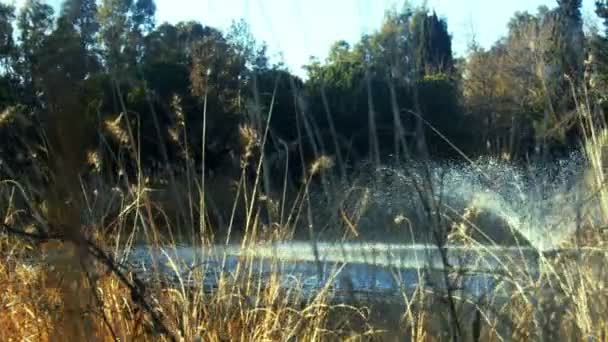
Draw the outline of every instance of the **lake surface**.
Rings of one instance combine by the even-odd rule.
[[[160,275],[198,286],[216,287],[220,275],[232,277],[241,276],[244,269],[262,285],[273,275],[277,275],[285,288],[300,287],[304,292],[313,293],[326,285],[337,291],[394,294],[408,292],[420,286],[436,290],[456,288],[468,296],[478,297],[486,294],[507,295],[515,284],[529,284],[536,280],[546,266],[544,257],[556,254],[556,248],[570,239],[582,221],[593,225],[602,224],[598,201],[589,199],[590,190],[584,180],[585,165],[580,155],[574,155],[551,165],[530,163],[523,167],[495,160],[480,160],[472,164],[440,164],[420,165],[412,164],[370,168],[353,183],[348,183],[335,191],[335,198],[313,193],[311,202],[316,203],[314,223],[332,224],[336,209],[334,201],[350,212],[361,214],[356,225],[360,232],[377,232],[384,240],[390,236],[397,241],[410,241],[394,234],[408,231],[400,218],[407,217],[411,230],[428,234],[421,198],[416,195],[416,184],[425,184],[422,179],[427,177],[437,191],[433,196],[441,205],[437,210],[442,217],[458,217],[471,208],[480,213],[473,224],[495,243],[477,244],[474,248],[455,245],[440,250],[434,245],[361,242],[338,243],[320,242],[315,245],[308,242],[291,242],[255,245],[243,248],[239,245],[216,246],[201,248],[182,246],[167,248],[140,246],[131,250],[128,260],[145,276]],[[192,272],[197,270],[203,276],[194,282]]]
[[[290,242],[288,243],[267,244],[246,248],[234,245],[199,248],[180,246],[166,249],[140,246],[133,249],[128,261],[145,276],[160,275],[178,282],[180,278],[189,285],[202,285],[210,289],[216,287],[220,275],[235,276],[238,270],[245,268],[261,283],[267,282],[271,275],[278,275],[281,283],[286,289],[298,288],[305,293],[312,294],[327,285],[337,295],[353,293],[382,294],[386,296],[397,296],[403,293],[409,293],[420,286],[438,291],[445,290],[447,285],[468,296],[479,297],[492,292],[498,296],[503,289],[507,293],[513,281],[536,279],[541,266],[539,253],[532,247],[480,247],[474,250],[460,246],[446,247],[447,267],[438,248],[428,245],[406,245],[379,243],[318,243],[315,250],[313,244],[305,242]],[[203,276],[194,281],[192,274],[195,270],[200,271]],[[449,275],[449,282],[444,278],[445,273]]]

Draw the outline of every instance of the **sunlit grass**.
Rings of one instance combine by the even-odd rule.
[[[441,340],[449,337],[451,320],[447,316],[445,292],[427,287],[421,287],[392,299],[348,297],[337,297],[329,288],[321,289],[310,298],[301,286],[282,287],[279,273],[263,279],[253,271],[255,258],[243,257],[235,271],[219,273],[217,287],[211,291],[192,284],[202,284],[203,270],[195,269],[184,274],[179,259],[167,265],[179,276],[173,283],[151,270],[152,280],[146,287],[146,298],[175,337],[186,341],[265,340],[288,340],[296,337],[305,340],[351,339],[356,340]],[[590,253],[580,256],[566,255],[541,259],[543,273],[539,278],[533,277],[510,260],[501,260],[505,266],[505,274],[496,275],[512,289],[507,299],[491,292],[483,301],[475,302],[454,292],[463,337],[481,340],[582,339],[589,337],[600,339],[608,332],[608,312],[606,274],[597,269],[607,262],[605,254]],[[0,340],[50,340],[70,333],[56,331],[67,316],[65,303],[58,285],[58,268],[63,267],[70,248],[67,242],[43,242],[29,241],[4,234],[0,242],[0,283],[3,289],[0,316]],[[124,284],[101,264],[95,262],[86,268],[87,274],[82,291],[91,291],[94,296],[83,293],[81,300],[87,303],[79,314],[88,325],[85,330],[100,340],[171,340],[170,336],[161,334]],[[135,240],[170,251],[178,242],[170,238],[171,220],[162,219],[162,204],[147,195],[151,189],[121,190],[122,206],[111,209],[115,220],[108,220],[108,206],[100,205],[92,213],[92,222],[111,222],[112,227],[102,227],[101,231],[111,231],[108,237],[94,236],[95,241],[121,259]],[[488,248],[471,238],[477,212],[475,208],[466,208],[448,240],[468,246],[486,256]],[[269,240],[260,233],[262,223],[255,217],[242,249],[255,248],[256,243]],[[4,223],[20,223],[20,212],[6,201],[3,205]],[[116,201],[112,187],[105,187],[107,194],[97,194],[98,201]],[[600,236],[585,239],[587,246],[603,247]],[[166,226],[163,234],[154,229],[161,224]],[[280,231],[292,228],[276,226]],[[451,276],[458,279],[458,269]]]
[[[296,230],[304,230],[312,242],[318,240],[319,224],[313,225],[315,204],[311,198],[312,185],[335,165],[332,157],[319,155],[306,169],[302,187],[289,196],[285,188],[266,193],[262,184],[265,136],[245,124],[239,131],[243,146],[239,171],[232,175],[209,176],[190,166],[177,175],[136,175],[136,182],[111,184],[98,174],[80,183],[82,233],[84,246],[62,237],[48,239],[40,233],[49,217],[49,202],[34,203],[32,194],[38,190],[12,180],[1,185],[0,210],[2,223],[32,236],[17,236],[4,229],[0,238],[0,327],[0,341],[54,341],[60,339],[132,340],[239,341],[409,340],[428,341],[456,339],[481,341],[540,340],[605,340],[608,333],[608,296],[605,243],[601,227],[583,223],[569,241],[563,242],[566,252],[539,256],[537,275],[521,259],[494,254],[491,248],[500,245],[486,237],[483,244],[474,237],[485,234],[480,219],[483,209],[478,205],[453,210],[445,226],[432,227],[446,236],[435,239],[438,249],[454,244],[468,248],[482,259],[490,257],[499,265],[493,274],[498,284],[493,291],[474,299],[456,286],[469,271],[444,265],[443,271],[424,278],[425,270],[418,270],[420,277],[429,281],[391,296],[358,293],[354,288],[337,294],[330,280],[311,293],[297,281],[286,287],[277,267],[264,277],[254,270],[258,259],[252,251],[260,243],[293,241]],[[343,236],[342,241],[361,241],[359,222],[369,203],[369,192],[354,185],[331,200],[328,210],[338,214],[335,236]],[[598,191],[603,213],[608,206],[604,197],[604,146],[608,144],[604,126],[590,128],[585,147],[591,175],[586,181]],[[136,245],[145,245],[161,250],[166,259],[151,259],[151,267],[142,274],[133,267],[111,269],[99,255],[80,258],[83,247],[92,255],[93,245],[108,253],[116,263],[123,263]],[[217,243],[239,247],[242,253],[234,269],[213,270],[218,278],[212,288],[204,287],[206,253]],[[173,257],[171,251],[185,242],[200,251],[200,267],[192,267]],[[111,133],[137,151],[128,123],[118,120],[106,122]],[[213,204],[231,208],[229,218],[213,214]],[[410,217],[396,217],[395,225],[412,230]],[[100,157],[89,152],[86,160],[99,172]],[[432,198],[432,190],[422,184],[418,196]],[[324,278],[340,277],[339,265]],[[277,265],[284,260],[270,257],[270,265]],[[438,208],[428,207],[429,215]],[[576,249],[584,246],[596,249]]]

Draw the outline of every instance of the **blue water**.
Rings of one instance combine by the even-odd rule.
[[[474,208],[490,216],[488,222],[474,222],[481,224],[481,229],[491,236],[505,234],[493,234],[503,226],[507,226],[525,238],[526,242],[539,250],[555,248],[575,231],[581,217],[590,222],[599,220],[595,215],[597,202],[587,198],[594,192],[585,181],[586,164],[582,156],[576,153],[569,157],[550,163],[533,163],[517,164],[489,158],[477,160],[473,163],[426,162],[422,163],[410,162],[386,166],[371,166],[360,171],[360,176],[352,181],[347,181],[333,196],[348,203],[355,202],[349,212],[361,211],[358,227],[361,231],[373,231],[390,223],[395,217],[405,217],[412,222],[414,230],[424,226],[428,217],[423,202],[434,201],[438,206],[433,213],[443,217],[460,216],[466,208]],[[353,184],[359,191],[354,192],[353,199],[346,195],[341,198],[341,194],[352,194]],[[320,217],[317,221],[326,222],[333,212],[327,217]],[[421,199],[418,189],[423,189],[425,199]],[[333,209],[331,202],[322,204]],[[396,227],[393,231],[399,231],[403,226]],[[314,202],[321,202],[316,197]],[[322,208],[315,208],[320,213]]]
[[[447,247],[449,266],[446,268],[437,247],[422,245],[395,245],[379,243],[347,243],[343,244],[321,243],[317,245],[319,260],[315,259],[311,243],[302,242],[266,244],[248,248],[232,245],[200,249],[186,246],[166,248],[137,247],[131,253],[129,261],[145,276],[161,276],[189,286],[202,286],[212,289],[216,286],[221,275],[225,277],[236,277],[237,269],[243,274],[249,274],[255,283],[264,284],[273,276],[278,276],[281,285],[287,289],[298,289],[305,294],[313,294],[324,288],[339,296],[354,293],[381,294],[385,296],[397,296],[410,293],[418,288],[427,288],[436,291],[445,291],[447,287],[472,297],[480,297],[488,294],[499,295],[498,289],[508,290],[511,282],[534,279],[539,272],[539,255],[533,248],[499,247],[487,247],[475,250],[458,246]],[[193,277],[194,270],[201,271],[202,277]],[[446,283],[444,273],[450,275],[450,281]]]
[[[182,246],[165,249],[141,246],[131,250],[129,260],[144,277],[165,277],[188,286],[216,287],[221,277],[242,281],[244,273],[261,284],[267,283],[272,275],[278,276],[284,288],[299,288],[302,292],[313,294],[324,288],[338,293],[361,292],[400,295],[421,287],[444,292],[448,287],[475,298],[486,295],[508,295],[516,284],[529,284],[537,279],[545,264],[541,256],[544,252],[556,249],[566,240],[571,239],[583,216],[587,223],[599,220],[596,202],[588,200],[590,190],[584,180],[584,162],[578,154],[551,165],[529,163],[524,167],[492,159],[480,160],[472,164],[394,165],[363,170],[360,177],[337,188],[332,196],[321,195],[310,202],[319,204],[314,222],[329,223],[335,215],[336,203],[351,213],[359,213],[357,229],[372,231],[394,224],[393,231],[404,231],[404,227],[397,218],[406,217],[415,230],[424,231],[426,215],[420,215],[421,201],[415,190],[415,184],[424,184],[423,177],[431,182],[437,202],[443,204],[437,209],[442,216],[459,216],[468,208],[474,208],[486,216],[473,223],[485,234],[499,237],[514,231],[526,239],[519,246],[506,246],[499,241],[495,244],[448,245],[444,250],[446,259],[434,245],[365,242],[353,243],[317,243],[315,253],[311,242],[290,242],[249,246],[230,245],[201,248]],[[354,188],[359,189],[353,199],[348,197]],[[193,277],[194,270],[203,276]]]

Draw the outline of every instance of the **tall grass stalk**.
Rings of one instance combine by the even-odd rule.
[[[431,340],[605,340],[608,333],[606,246],[600,227],[582,223],[572,240],[564,242],[566,252],[538,256],[539,275],[534,273],[526,259],[524,246],[518,246],[519,258],[494,252],[499,246],[479,225],[480,209],[472,202],[468,208],[451,208],[435,196],[442,191],[427,168],[408,196],[417,196],[422,208],[420,214],[428,223],[430,239],[441,255],[441,272],[427,268],[415,269],[420,283],[411,289],[402,284],[404,269],[394,269],[395,282],[402,285],[396,299],[380,296],[363,298],[353,286],[343,297],[333,287],[348,265],[338,264],[324,270],[318,247],[320,222],[314,211],[322,209],[311,195],[322,190],[314,182],[321,177],[328,210],[339,214],[344,224],[337,236],[362,238],[360,221],[368,207],[369,191],[353,182],[342,194],[336,194],[338,186],[322,173],[330,171],[334,161],[320,143],[314,122],[302,112],[296,114],[301,158],[304,142],[315,146],[315,159],[306,166],[301,186],[291,194],[286,181],[291,166],[287,157],[282,178],[274,184],[265,163],[278,79],[264,125],[242,125],[245,142],[232,193],[205,171],[207,97],[203,97],[202,162],[200,173],[188,161],[182,175],[173,170],[152,177],[171,179],[165,186],[150,185],[142,168],[139,123],[132,127],[127,108],[122,108],[129,150],[136,164],[135,179],[110,182],[101,175],[66,180],[62,195],[49,204],[37,203],[34,199],[39,190],[15,179],[0,182],[0,212],[2,223],[0,239],[0,283],[4,291],[0,299],[0,340],[49,340],[64,339],[193,341],[384,340],[426,341]],[[587,94],[577,103],[579,123],[584,133],[584,151],[588,159],[589,175],[581,185],[592,188],[604,222],[608,217],[608,196],[605,190],[605,147],[608,143],[606,126],[595,111]],[[256,255],[256,246],[282,240],[290,241],[303,226],[313,249],[319,287],[312,293],[298,278],[285,287],[284,261],[275,256],[264,260]],[[493,259],[498,267],[489,275],[496,284],[492,291],[473,298],[459,287],[476,269],[469,269]],[[213,226],[210,202],[222,194],[231,200],[228,226]],[[400,111],[393,100],[396,135],[394,143],[401,161],[411,160],[410,147],[404,140]],[[197,256],[191,263],[179,255],[182,231],[188,231]],[[143,245],[153,251],[144,265],[128,265],[129,255]],[[474,256],[464,268],[454,264],[450,247],[470,250]],[[278,215],[262,215],[262,206],[268,207],[278,197]],[[373,159],[379,156],[376,132],[372,129],[370,136]],[[403,217],[400,226],[414,236],[413,218]],[[82,206],[64,207],[67,194],[82,200]],[[66,238],[67,231],[53,229],[69,226],[80,239]],[[80,167],[80,159],[64,165],[56,161],[56,166]],[[347,198],[360,196],[353,207],[346,208]],[[213,286],[203,286],[211,273],[215,277]],[[414,180],[414,171],[405,166],[404,173]],[[473,235],[481,235],[490,243],[479,243]],[[429,125],[417,111],[413,113],[422,124]],[[373,106],[370,102],[370,128],[374,119]],[[285,142],[280,142],[288,156],[291,151]],[[228,255],[227,249],[235,247],[236,255]],[[338,164],[343,157],[335,146]],[[72,152],[85,157],[86,149]],[[263,266],[268,267],[269,273],[257,272]],[[236,265],[228,267],[230,256]],[[186,221],[192,227],[181,227]],[[342,174],[346,165],[339,165]]]

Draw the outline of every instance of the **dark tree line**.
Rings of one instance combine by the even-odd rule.
[[[364,36],[353,45],[343,41],[333,44],[325,61],[312,59],[306,67],[307,81],[299,79],[280,64],[270,64],[265,45],[256,41],[243,21],[235,22],[227,33],[195,21],[156,25],[154,0],[65,0],[58,14],[42,0],[28,0],[20,11],[7,4],[0,4],[0,130],[3,172],[13,176],[34,159],[44,159],[62,141],[64,151],[75,140],[82,147],[74,158],[111,174],[119,168],[144,171],[183,165],[204,165],[207,169],[238,168],[244,153],[243,126],[253,129],[258,140],[263,137],[267,121],[270,125],[266,147],[269,163],[286,153],[301,170],[319,154],[333,155],[340,165],[407,155],[431,154],[436,157],[458,157],[454,145],[470,155],[501,154],[515,159],[542,151],[564,151],[579,139],[575,119],[575,93],[587,88],[599,97],[605,93],[608,70],[608,6],[605,1],[597,1],[597,15],[604,19],[604,30],[584,35],[579,0],[558,0],[555,9],[540,8],[537,14],[516,13],[510,22],[508,34],[487,51],[472,43],[466,59],[454,60],[447,21],[425,8],[408,8],[399,12],[388,12],[381,27],[375,33]]]

